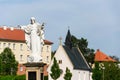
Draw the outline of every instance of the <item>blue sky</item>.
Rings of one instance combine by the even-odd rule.
[[[38,22],[43,23],[41,22],[45,22],[45,35],[46,39],[47,39],[54,42],[54,44],[52,49],[55,50],[58,48],[59,42],[59,37],[63,37],[63,43],[68,29],[68,26],[70,26],[71,34],[75,35],[77,38],[81,38],[82,37],[87,39],[89,43],[89,48],[98,49],[109,55],[114,55],[119,57],[120,59],[120,48],[119,44],[120,36],[119,37],[120,31],[120,1],[118,0],[0,0],[0,25],[13,26],[21,25],[25,25],[29,24],[30,17],[34,16]]]

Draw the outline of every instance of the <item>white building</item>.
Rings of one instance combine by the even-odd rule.
[[[71,80],[92,80],[91,77],[91,69],[87,62],[86,61],[84,57],[79,48],[75,47],[72,47],[72,45],[70,32],[69,29],[66,37],[65,45],[59,45],[59,46],[54,56],[58,62],[59,64],[60,69],[62,70],[62,74],[61,75],[57,80],[64,80],[64,76],[66,68],[67,67],[69,68],[72,74],[72,76]],[[52,59],[51,63],[48,68],[49,78],[49,80],[53,80],[50,75],[51,71],[50,71],[52,64],[53,66],[53,61]]]

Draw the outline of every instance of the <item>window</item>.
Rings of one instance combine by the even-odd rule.
[[[6,43],[3,43],[3,48],[7,47],[6,46]]]
[[[43,52],[43,46],[41,49],[41,52]]]
[[[47,52],[49,52],[49,46],[47,46]]]
[[[0,50],[1,48],[1,42],[0,44]]]
[[[10,48],[10,43],[8,43],[8,47]]]
[[[20,71],[23,71],[23,67],[21,65],[20,67]]]
[[[27,45],[27,51],[31,50],[30,49]]]
[[[49,62],[49,57],[48,55],[46,61]]]
[[[78,76],[80,80],[81,77],[80,74],[81,76],[80,72],[78,72]]]
[[[59,60],[59,64],[62,64],[62,60]]]
[[[20,61],[22,61],[23,55],[20,55]]]
[[[23,50],[23,44],[20,44],[20,50]]]
[[[27,55],[27,63],[29,61],[29,57],[31,56]]]
[[[13,45],[13,50],[15,50],[15,42]]]

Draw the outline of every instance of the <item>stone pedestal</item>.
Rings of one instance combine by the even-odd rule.
[[[28,63],[24,64],[26,67],[26,80],[43,80],[43,68],[45,64],[43,63]]]

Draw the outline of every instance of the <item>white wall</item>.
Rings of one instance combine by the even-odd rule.
[[[59,63],[59,60],[62,60],[62,62],[63,63],[59,64],[61,70],[62,68],[63,72],[60,77],[61,78],[56,79],[59,80],[64,80],[64,77],[63,79],[65,72],[67,66],[69,68],[72,73],[73,69],[73,66],[69,59],[62,46],[59,46],[58,51],[57,49],[56,53],[54,57],[56,57],[56,59]],[[50,75],[51,71],[50,73],[50,69],[53,63],[53,59],[49,67],[48,68],[49,76],[49,80],[53,80]]]
[[[91,73],[89,71],[81,70],[73,70],[73,75],[72,80],[91,80]]]

